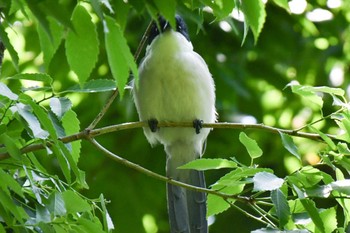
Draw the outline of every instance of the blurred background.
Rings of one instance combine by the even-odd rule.
[[[289,1],[290,13],[270,2],[266,3],[267,18],[257,44],[250,31],[242,44],[244,30],[242,14],[236,9],[224,20],[216,21],[209,7],[203,10],[203,26],[199,29],[197,23],[200,18],[196,13],[182,8],[178,8],[187,23],[194,50],[202,56],[208,65],[216,84],[216,104],[220,122],[261,123],[271,126],[289,129],[296,129],[333,111],[332,98],[324,99],[325,103],[322,112],[313,104],[292,93],[288,85],[292,80],[304,85],[340,87],[350,92],[349,66],[350,58],[350,2],[339,0]],[[95,150],[88,142],[83,141],[79,167],[86,172],[87,182],[90,188],[81,192],[91,198],[96,198],[102,193],[110,202],[107,207],[115,226],[117,232],[126,233],[131,232],[162,233],[169,232],[166,205],[165,183],[161,182],[116,163]],[[65,45],[61,43],[49,67],[43,67],[43,58],[36,30],[36,22],[30,21],[19,11],[12,19],[7,19],[13,22],[12,28],[7,31],[20,57],[20,71],[25,72],[48,72],[54,79],[54,87],[57,94],[77,83],[76,77],[70,69],[65,57]],[[145,138],[141,129],[133,129],[101,136],[97,138],[100,143],[116,154],[155,172],[165,175],[165,154],[161,145],[151,149]],[[259,130],[245,130],[247,134],[256,140],[264,152],[263,156],[255,161],[261,167],[272,168],[277,176],[284,177],[302,166],[283,146],[279,136]],[[249,165],[250,159],[244,146],[240,144],[238,138],[239,130],[225,129],[216,129],[208,136],[205,158],[227,158],[234,157],[241,163]],[[101,109],[111,92],[86,94],[66,94],[73,101],[73,107],[81,123],[81,129],[87,127]],[[264,226],[233,209],[229,210],[211,219],[210,233],[232,232],[247,232]],[[124,97],[116,101],[97,127],[139,120],[130,93],[126,91]],[[130,9],[124,34],[133,53],[134,53],[151,18],[144,9]],[[323,145],[304,139],[294,139],[303,157],[304,164],[316,164],[319,160],[317,153]],[[104,78],[112,79],[106,56],[105,45],[101,43],[98,63],[90,77],[94,79]],[[3,63],[1,79],[15,75],[16,72],[7,54]],[[227,171],[224,170],[206,172],[207,185],[212,184]],[[42,156],[42,161],[49,170],[59,172],[58,164],[50,158]],[[324,121],[316,126],[326,132],[332,132],[333,124]],[[31,83],[10,81],[9,86],[14,90]],[[98,33],[103,39],[103,28],[98,26]],[[76,3],[65,4],[73,9]]]

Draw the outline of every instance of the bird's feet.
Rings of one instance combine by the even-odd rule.
[[[148,124],[151,131],[152,132],[156,132],[158,129],[158,120],[153,118],[153,119],[148,120]]]
[[[196,134],[199,134],[201,129],[202,129],[203,120],[195,119],[193,122],[193,127],[195,128]]]

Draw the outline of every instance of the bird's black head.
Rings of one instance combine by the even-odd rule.
[[[159,23],[155,22],[152,23],[148,39],[148,44],[150,44],[159,34],[164,32],[172,28],[170,24],[163,16],[159,16],[158,18],[158,22]],[[190,41],[190,39],[188,33],[186,24],[182,17],[178,15],[175,16],[176,24],[176,29],[173,29],[176,31],[180,33],[189,41]]]

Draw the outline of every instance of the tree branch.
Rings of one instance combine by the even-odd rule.
[[[297,130],[292,130],[277,128],[269,126],[262,124],[245,124],[237,123],[221,122],[219,123],[203,123],[203,128],[224,129],[239,129],[243,130],[252,129],[256,129],[263,130],[268,132],[277,134],[282,133],[297,137],[300,137],[323,142],[323,139],[317,134],[295,131]],[[128,122],[120,124],[108,126],[96,129],[86,129],[78,133],[60,138],[63,143],[67,143],[83,139],[87,139],[96,137],[105,134],[125,130],[144,127],[148,127],[148,122]],[[49,141],[44,144],[41,143],[33,144],[21,148],[21,154],[26,153],[44,149],[51,146],[51,142]],[[158,125],[159,128],[166,127],[179,127],[192,128],[194,123],[190,122],[159,122]],[[10,157],[8,152],[2,152],[0,155],[0,161],[6,159]],[[328,134],[327,136],[331,139],[335,141],[341,141],[336,135],[332,135]]]

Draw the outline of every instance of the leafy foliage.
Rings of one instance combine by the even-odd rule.
[[[194,169],[206,171],[210,192],[208,196],[208,216],[216,216],[210,232],[225,232],[233,226],[244,232],[347,232],[349,228],[350,115],[348,99],[349,81],[348,77],[350,32],[348,27],[350,7],[344,0],[340,6],[332,6],[330,1],[308,2],[304,14],[296,14],[287,0],[259,1],[205,0],[183,1],[114,1],[102,0],[80,1],[62,1],[6,0],[0,2],[0,39],[6,50],[1,69],[0,102],[0,232],[168,232],[164,186],[141,174],[112,163],[88,143],[82,143],[79,132],[90,132],[98,123],[109,126],[118,122],[126,122],[137,118],[127,90],[130,74],[138,79],[137,58],[143,51],[136,49],[150,20],[161,13],[173,26],[175,12],[181,13],[189,24],[191,34],[193,45],[208,64],[215,80],[217,92],[217,107],[221,121],[236,121],[246,127],[247,120],[265,124],[250,130],[240,131],[215,129],[208,138],[207,157],[192,162],[178,169]],[[141,131],[129,131],[100,139],[107,148],[158,173],[163,173],[165,161],[162,148],[149,150]],[[118,90],[123,99],[100,112],[110,92]],[[312,13],[322,7],[334,18],[321,21],[311,20]],[[275,127],[278,136],[270,134],[269,127]],[[105,127],[99,132],[111,133],[111,128]],[[293,129],[289,134],[279,128]],[[106,115],[100,122],[97,114]]]

